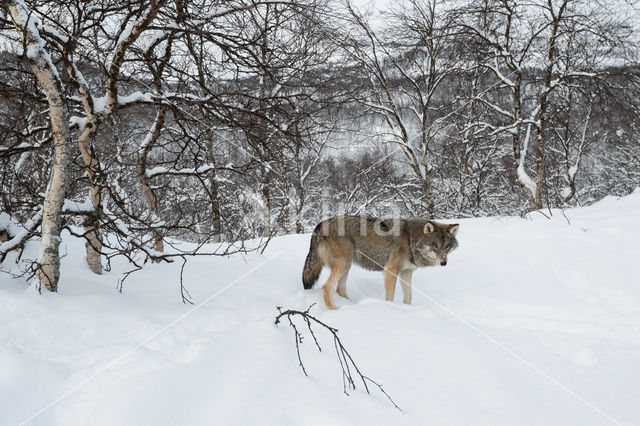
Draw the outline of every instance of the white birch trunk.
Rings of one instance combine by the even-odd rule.
[[[163,238],[159,231],[154,226],[157,222],[157,211],[155,195],[152,190],[147,178],[147,172],[146,163],[148,155],[160,136],[165,117],[166,110],[166,106],[160,106],[153,124],[142,144],[138,160],[137,167],[138,177],[140,181],[147,205],[148,217],[147,221],[151,227],[153,227],[154,248],[156,252],[161,253],[164,251],[164,247]],[[159,262],[159,260],[154,261]]]
[[[49,55],[44,48],[44,43],[35,25],[34,18],[23,2],[18,0],[8,2],[8,8],[17,30],[23,40],[26,49],[25,54],[31,61],[31,68],[47,96],[53,139],[54,155],[52,172],[44,200],[42,220],[42,234],[40,252],[38,260],[39,266],[37,276],[41,283],[50,291],[56,292],[60,275],[60,261],[59,250],[61,226],[61,213],[69,182],[68,171],[70,161],[71,139],[69,124],[69,111],[63,96],[62,84]]]
[[[86,128],[80,135],[78,141],[80,151],[84,161],[89,181],[91,185],[89,196],[94,208],[94,213],[89,216],[84,223],[86,255],[87,264],[94,273],[101,274],[102,270],[101,255],[103,243],[100,229],[101,193],[100,188],[96,181],[98,172],[98,159],[92,154],[91,144],[95,134],[97,123],[92,123],[91,128]]]

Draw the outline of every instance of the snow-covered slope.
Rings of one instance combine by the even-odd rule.
[[[487,424],[492,425],[535,424],[638,424],[640,415],[640,191],[622,199],[607,199],[589,208],[553,212],[551,221],[536,213],[530,218],[493,218],[462,220],[459,234],[460,248],[450,256],[448,267],[418,270],[414,275],[414,305],[385,302],[381,274],[354,268],[350,275],[350,301],[335,296],[339,311],[327,311],[322,305],[320,288],[304,292],[299,277],[308,246],[309,235],[275,238],[264,254],[190,260],[185,269],[185,282],[197,306],[182,305],[179,292],[179,264],[150,265],[126,281],[123,295],[114,288],[126,264],[116,263],[113,271],[102,276],[92,275],[83,262],[83,243],[66,237],[60,293],[39,295],[23,281],[0,275],[0,424],[50,425],[215,425]],[[300,348],[309,378],[299,369],[291,328],[273,324],[277,306],[303,309],[316,302],[311,312],[321,320],[338,328],[344,343],[364,373],[378,381],[404,411],[397,411],[380,392],[367,395],[361,387],[344,396],[340,369],[329,337],[318,328],[323,353],[317,351],[309,335]],[[34,243],[25,254],[34,256],[38,249]]]

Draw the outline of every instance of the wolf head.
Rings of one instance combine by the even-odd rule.
[[[447,258],[449,253],[458,247],[458,243],[456,237],[460,224],[442,224],[430,221],[423,221],[412,224],[410,235],[411,239],[410,243],[414,262],[418,267],[439,265],[444,266],[447,264]]]

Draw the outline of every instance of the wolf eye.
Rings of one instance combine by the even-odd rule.
[[[447,250],[451,248],[450,244],[446,243],[448,244],[445,244],[444,248]]]
[[[439,243],[436,242],[432,244],[432,247],[435,249],[439,249]]]

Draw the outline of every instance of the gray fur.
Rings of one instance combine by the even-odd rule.
[[[393,257],[406,258],[406,267],[413,269],[426,266],[435,266],[442,258],[446,264],[447,254],[457,248],[458,244],[454,233],[450,232],[453,226],[457,232],[457,225],[446,225],[433,222],[426,218],[397,219],[382,219],[358,216],[339,216],[320,222],[312,234],[310,249],[303,272],[304,289],[311,288],[317,280],[323,265],[331,266],[336,257],[348,257],[349,263],[353,262],[368,270],[383,271]],[[425,233],[426,223],[432,224],[427,227],[434,232]]]

